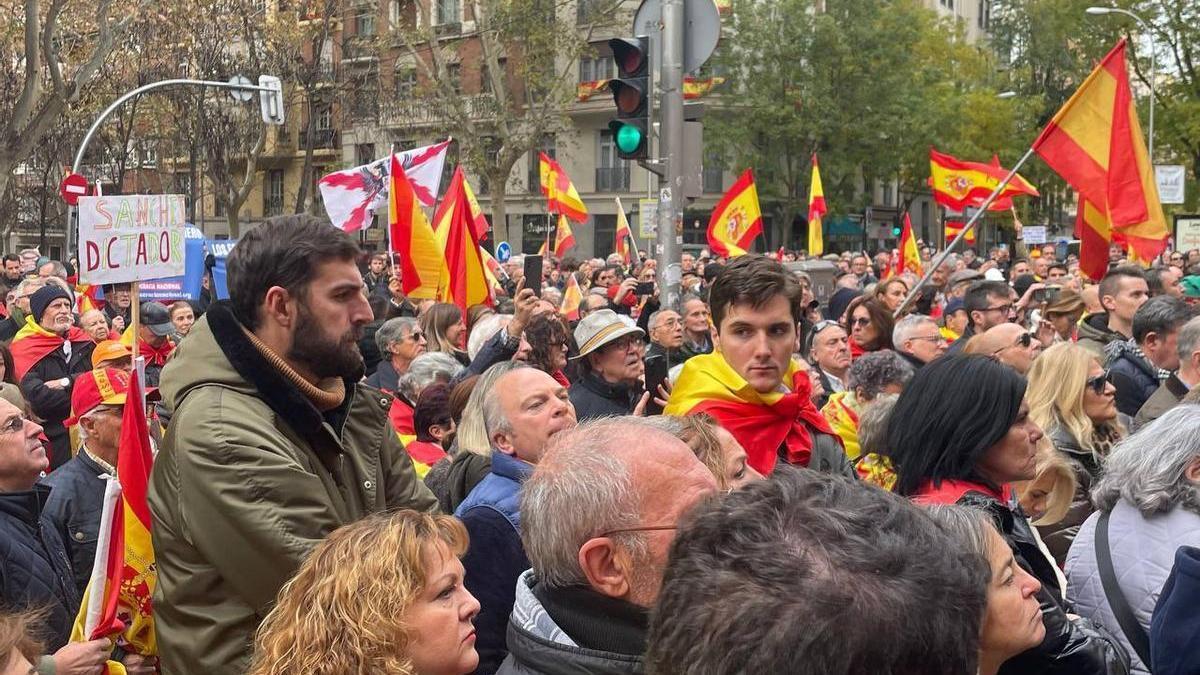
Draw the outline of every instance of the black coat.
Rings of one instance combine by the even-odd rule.
[[[56,349],[32,366],[21,380],[20,388],[33,413],[44,421],[43,426],[51,447],[51,469],[57,468],[71,459],[68,432],[63,423],[71,414],[71,385],[64,388],[51,388],[45,384],[69,376],[73,385],[76,375],[91,370],[91,358],[95,344],[89,341],[73,343],[69,361],[61,349]]]
[[[0,609],[20,611],[29,608],[46,608],[48,613],[45,622],[46,653],[52,653],[67,643],[80,602],[80,595],[76,588],[67,551],[57,529],[43,514],[51,489],[39,484],[29,491],[0,493]]]
[[[79,452],[74,458],[41,480],[41,484],[52,489],[43,511],[44,517],[53,523],[65,542],[70,558],[77,589],[82,596],[89,581],[96,552],[106,481],[99,476],[107,472],[85,452]]]
[[[16,334],[24,324],[16,320],[15,317],[11,315],[0,320],[0,342],[9,342],[14,338]]]
[[[569,398],[575,409],[577,420],[580,422],[601,417],[631,415],[642,392],[639,388],[621,384],[610,384],[591,372],[587,372],[569,388]]]

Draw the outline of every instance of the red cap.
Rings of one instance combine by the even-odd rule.
[[[101,405],[125,405],[130,382],[130,374],[122,370],[111,367],[89,371],[78,376],[73,385],[71,398],[72,416],[63,422],[67,426],[75,426],[80,418]],[[147,392],[148,399],[156,390],[150,388]]]

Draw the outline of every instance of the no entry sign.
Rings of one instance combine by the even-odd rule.
[[[80,197],[86,195],[88,191],[88,183],[86,177],[80,174],[72,173],[68,173],[61,182],[60,187],[60,193],[65,202],[69,205],[76,206]]]

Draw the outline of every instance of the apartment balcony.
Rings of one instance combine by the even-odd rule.
[[[314,129],[312,133],[311,144],[314,149],[322,150],[327,149],[331,150],[336,149],[340,149],[340,135],[336,129]],[[309,138],[306,130],[301,130],[298,142],[298,149],[302,151],[309,146]]]
[[[379,103],[379,123],[385,127],[402,127],[429,126],[446,119],[447,115],[429,99],[407,99]],[[493,94],[481,94],[464,97],[466,116],[472,120],[485,120],[494,116],[496,102]]]
[[[283,199],[282,195],[277,195],[273,196],[264,196],[263,203],[263,217],[269,217],[283,214]]]
[[[599,167],[595,169],[595,192],[624,192],[630,190],[630,169],[627,167]]]

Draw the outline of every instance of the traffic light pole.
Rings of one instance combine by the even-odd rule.
[[[682,186],[684,112],[683,79],[685,9],[683,0],[661,0],[662,30],[659,82],[661,94],[659,155],[665,162],[666,178],[660,181],[656,261],[662,307],[678,309],[680,298],[681,258],[679,237],[682,230],[683,208],[683,193]]]

